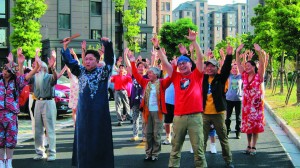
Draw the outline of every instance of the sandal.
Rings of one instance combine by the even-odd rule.
[[[242,152],[245,154],[250,154],[251,152],[251,147],[249,146],[246,147],[248,148],[244,151]]]
[[[253,156],[256,155],[256,148],[254,147],[252,147],[250,154],[251,155]]]

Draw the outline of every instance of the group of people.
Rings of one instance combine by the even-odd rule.
[[[14,63],[12,55],[8,55],[8,63],[4,65],[0,78],[1,101],[0,106],[0,167],[12,167],[12,156],[17,140],[17,114],[19,113],[18,100],[19,93],[26,84],[32,84],[32,90],[35,101],[34,110],[34,134],[36,155],[34,160],[46,159],[53,162],[56,158],[56,140],[55,136],[56,106],[54,100],[54,84],[66,69],[72,84],[73,95],[70,106],[72,109],[75,129],[72,162],[72,166],[83,167],[114,167],[114,160],[112,132],[107,90],[109,81],[115,83],[115,99],[118,122],[119,127],[127,118],[133,122],[133,134],[132,141],[139,141],[139,119],[142,115],[142,136],[145,143],[145,161],[158,161],[161,148],[161,137],[164,123],[166,138],[162,144],[171,144],[173,148],[170,152],[169,167],[180,167],[181,149],[187,133],[189,136],[193,152],[195,167],[207,167],[205,152],[209,135],[217,133],[222,149],[222,154],[226,167],[234,167],[228,139],[230,132],[231,117],[234,106],[236,117],[236,138],[240,139],[240,133],[246,133],[248,142],[245,154],[256,155],[256,143],[258,139],[258,134],[264,131],[263,96],[263,78],[268,59],[266,54],[257,44],[253,45],[259,58],[257,63],[247,57],[246,53],[241,53],[243,44],[236,49],[236,57],[233,61],[234,49],[228,44],[225,55],[222,49],[220,53],[223,59],[219,62],[212,55],[206,60],[197,41],[197,35],[195,31],[189,30],[186,38],[191,41],[190,53],[181,43],[178,47],[181,55],[170,62],[167,58],[165,50],[161,48],[158,37],[152,37],[153,49],[151,62],[135,57],[129,49],[125,49],[124,58],[126,65],[121,64],[117,66],[118,75],[110,76],[114,67],[114,55],[112,42],[106,37],[101,37],[101,47],[98,51],[92,50],[86,50],[86,42],[82,42],[82,65],[78,60],[74,51],[68,48],[71,38],[64,38],[61,54],[66,67],[57,75],[55,68],[56,56],[54,52],[48,61],[48,65],[40,60],[37,48],[34,65],[34,69],[24,74],[23,70],[24,56],[21,49],[18,49],[18,64]],[[49,144],[48,155],[46,155],[43,140],[46,135]],[[196,54],[196,61],[192,58]],[[158,59],[162,62],[158,65]],[[240,58],[244,58],[243,63]],[[132,111],[132,116],[128,114]]]

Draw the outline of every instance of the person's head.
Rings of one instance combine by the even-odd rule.
[[[238,64],[232,64],[231,70],[231,74],[236,75],[240,72],[239,71],[237,65]]]
[[[100,56],[98,52],[94,50],[87,50],[85,54],[86,54],[85,57],[85,68],[89,71],[90,71],[96,68],[100,58]]]
[[[249,62],[248,60],[245,64],[245,72],[249,74],[252,74],[257,73],[258,69],[255,62],[251,60]]]
[[[151,82],[154,82],[159,78],[160,74],[160,69],[156,67],[152,67],[148,69],[147,74],[148,77]]]
[[[9,64],[5,64],[3,67],[2,71],[3,77],[4,79],[8,79],[14,76],[15,74],[15,70],[12,68],[11,68]]]
[[[177,65],[178,69],[181,74],[186,75],[190,74],[196,67],[195,63],[191,60],[191,58],[186,55],[182,55],[178,57],[177,61]]]
[[[46,63],[42,61],[40,67],[38,71],[38,73],[47,73],[48,72],[48,68]]]
[[[48,73],[48,68],[46,63],[42,61],[39,69],[39,72],[35,74],[35,88],[40,89],[41,89],[44,84],[44,81],[43,80],[46,73]]]
[[[147,68],[146,63],[142,62],[138,62],[136,65],[138,73],[142,75],[143,75],[146,69]]]
[[[125,75],[126,73],[126,69],[124,65],[122,64],[121,64],[118,66],[119,70],[119,74],[121,75]]]
[[[206,61],[205,66],[205,71],[207,75],[212,76],[216,75],[218,72],[219,65],[218,61],[214,59],[209,59],[211,60]]]

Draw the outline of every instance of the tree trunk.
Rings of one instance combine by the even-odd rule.
[[[280,75],[280,94],[283,94],[284,92],[284,52],[282,52],[281,60]]]
[[[271,55],[270,56],[268,62],[267,71],[268,75],[268,79],[267,80],[269,81],[267,81],[269,85],[268,89],[274,88],[273,87],[274,82],[273,73],[273,62],[272,64],[273,59]]]
[[[300,102],[300,55],[298,52],[298,56],[296,58],[296,62],[297,66],[296,64],[297,70],[296,74],[297,72],[297,93],[296,91],[297,103],[299,106]]]

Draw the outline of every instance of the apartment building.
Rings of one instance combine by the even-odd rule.
[[[45,59],[50,55],[51,50],[55,50],[59,53],[62,46],[59,42],[64,38],[80,32],[81,36],[70,43],[69,47],[74,48],[80,59],[81,56],[81,44],[82,40],[87,40],[87,47],[96,47],[99,43],[99,38],[104,36],[109,38],[113,41],[115,50],[115,55],[120,56],[126,46],[126,42],[124,40],[124,32],[125,30],[122,23],[122,14],[115,11],[115,3],[111,0],[44,0],[48,7],[44,16],[40,19],[43,49],[42,50],[42,58]],[[163,23],[172,21],[172,12],[171,10],[172,0],[147,0],[147,5],[145,9],[141,11],[141,16],[139,24],[141,29],[140,35],[136,38],[141,46],[141,52],[137,54],[150,57],[152,46],[150,39],[151,39],[154,33],[155,35]],[[14,0],[0,0],[0,59],[4,60],[12,48],[9,44],[9,35],[13,30],[8,21],[12,14],[10,10],[14,5]],[[57,54],[57,66],[59,70],[63,65],[60,55],[61,54]],[[126,0],[125,3],[124,10],[128,9],[128,0]]]
[[[251,26],[251,18],[255,16],[254,9],[256,7],[258,6],[256,5],[262,4],[262,5],[264,4],[264,0],[247,0],[248,13],[247,17],[248,23],[248,32],[251,32],[249,33],[254,34],[254,28],[255,27]]]
[[[214,50],[215,45],[228,36],[236,36],[237,32],[239,34],[247,33],[247,12],[245,3],[240,3],[230,4],[222,6],[216,5],[209,5],[207,0],[195,0],[180,4],[173,12],[173,22],[181,18],[185,18],[187,17],[192,19],[193,23],[198,26],[198,32],[200,40],[200,46],[204,51],[209,48]]]

